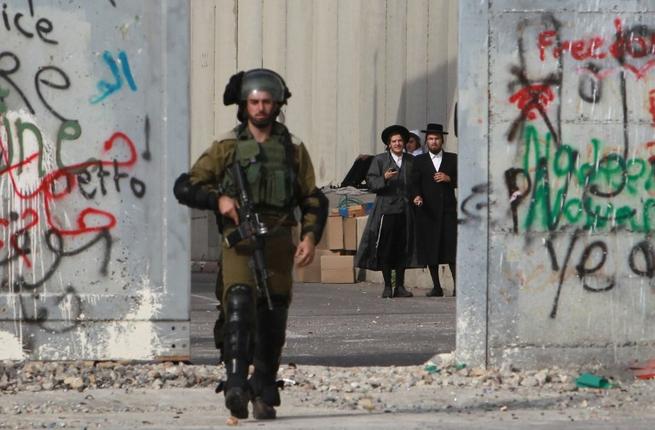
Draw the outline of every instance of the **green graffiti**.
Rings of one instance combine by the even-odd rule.
[[[9,90],[1,86],[0,87],[0,114],[4,114],[7,112],[7,108],[6,104],[4,100],[9,94]]]
[[[655,165],[642,158],[625,159],[620,153],[604,152],[602,141],[596,138],[590,140],[590,160],[581,160],[581,154],[569,144],[562,144],[555,149],[551,133],[546,133],[542,139],[534,125],[526,125],[523,136],[524,142],[523,169],[531,178],[531,195],[524,201],[529,204],[522,220],[523,227],[527,230],[550,231],[572,225],[595,231],[621,227],[640,232],[650,232],[655,226],[653,211],[655,200],[650,197],[655,191]]]
[[[44,177],[47,173],[44,166],[44,139],[41,130],[34,124],[17,117],[13,123],[8,119],[6,115],[2,115],[2,124],[6,132],[7,142],[3,142],[6,152],[6,156],[0,159],[0,166],[11,166],[14,161],[15,148],[12,130],[12,125],[17,137],[18,155],[19,159],[16,169],[16,174],[21,175],[24,169],[23,163],[26,157],[25,150],[25,145],[28,134],[32,136],[38,147],[38,172],[39,178]],[[72,142],[78,140],[82,134],[82,129],[78,121],[74,120],[65,120],[60,124],[57,134],[55,151],[57,167],[61,169],[67,167],[62,160],[61,151],[64,142]],[[3,99],[9,95],[9,90],[0,87],[0,114],[6,114],[6,105]],[[86,161],[93,161],[96,159],[92,158]]]
[[[82,134],[82,130],[78,121],[74,120],[65,120],[61,125],[58,131],[56,145],[56,161],[58,168],[62,169],[62,168],[66,167],[62,160],[61,156],[61,152],[62,146],[63,141],[74,141],[78,139]]]

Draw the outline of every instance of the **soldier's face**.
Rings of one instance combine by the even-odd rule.
[[[440,150],[441,151],[444,141],[443,135],[439,133],[433,133],[435,134],[430,134],[426,136],[426,141],[429,151],[434,154],[438,154]]]
[[[399,133],[390,137],[390,142],[389,146],[391,151],[395,154],[398,155],[402,154],[404,147],[404,142],[402,137]]]
[[[275,120],[274,115],[277,104],[269,93],[265,91],[253,91],[248,97],[246,106],[249,121],[255,126],[259,128],[267,127],[269,125]]]

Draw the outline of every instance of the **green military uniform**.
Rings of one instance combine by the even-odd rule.
[[[258,294],[255,278],[250,266],[254,250],[254,239],[244,240],[232,247],[223,244],[220,279],[217,280],[217,296],[221,302],[219,317],[214,332],[216,343],[226,364],[226,406],[238,417],[247,417],[246,399],[253,399],[255,417],[267,419],[276,417],[273,407],[279,405],[280,401],[275,380],[284,343],[287,318],[292,289],[292,272],[295,250],[290,229],[297,224],[293,212],[298,207],[301,213],[301,237],[312,236],[315,244],[320,240],[327,217],[327,198],[316,188],[314,171],[309,155],[303,143],[289,133],[285,126],[276,122],[272,126],[270,137],[264,142],[256,142],[245,123],[243,123],[213,143],[196,162],[189,173],[181,175],[176,182],[174,192],[180,202],[191,207],[212,210],[217,214],[222,233],[226,236],[236,229],[232,220],[218,214],[218,199],[222,194],[235,198],[240,194],[234,184],[231,166],[235,163],[241,164],[256,211],[269,232],[264,241],[264,252],[268,277],[266,281],[274,309],[268,309],[266,302]],[[256,370],[244,386],[249,364],[253,364]],[[261,409],[263,404],[268,405],[269,409]]]
[[[257,211],[263,221],[269,228],[270,233],[266,241],[266,261],[269,274],[268,287],[272,295],[291,297],[292,279],[293,257],[295,250],[291,235],[291,227],[297,223],[292,212],[297,203],[302,210],[301,235],[311,234],[316,241],[320,238],[323,228],[320,211],[321,203],[316,195],[316,185],[314,171],[309,155],[303,143],[294,136],[290,135],[293,148],[292,162],[296,179],[295,184],[288,184],[289,177],[280,178],[278,174],[277,183],[268,182],[262,186],[251,188]],[[202,154],[190,171],[190,183],[195,186],[202,186],[218,200],[219,194],[226,194],[236,198],[237,191],[232,184],[227,167],[238,158],[239,149],[245,144],[251,144],[253,139],[247,127],[238,127],[211,143],[211,147]],[[230,286],[237,284],[246,284],[254,287],[254,279],[248,263],[252,253],[252,244],[245,243],[229,248],[223,243],[222,256],[223,285],[227,286],[222,293],[221,301],[225,303],[225,296]],[[268,162],[272,158],[280,159],[280,153],[284,154],[284,140],[288,132],[285,126],[275,122],[269,140],[261,144],[259,157],[268,156]],[[222,218],[224,235],[229,234],[235,227],[230,219]],[[267,173],[280,173],[279,162],[274,169],[268,169]],[[281,147],[273,151],[267,151],[267,145]],[[245,171],[250,183],[251,178],[249,166]],[[274,192],[284,187],[292,189],[276,193]],[[295,201],[286,201],[289,197],[293,197]],[[273,204],[269,204],[269,200],[274,200]]]
[[[222,98],[225,105],[238,104],[237,117],[241,124],[224,136],[218,139],[202,154],[189,173],[179,176],[174,187],[174,193],[180,203],[196,208],[212,210],[216,215],[222,233],[230,240],[231,246],[223,245],[221,278],[217,282],[217,296],[220,300],[219,315],[214,331],[215,339],[226,367],[226,382],[218,387],[225,393],[225,405],[236,418],[247,418],[248,404],[252,401],[254,418],[273,419],[280,401],[276,379],[285,335],[292,285],[292,272],[295,250],[290,231],[297,222],[292,214],[298,207],[301,213],[301,238],[313,237],[315,243],[319,242],[327,217],[327,199],[316,187],[313,167],[306,149],[282,124],[274,121],[291,94],[281,76],[269,69],[253,69],[231,76]],[[219,214],[218,199],[224,195],[243,201],[243,193],[234,184],[246,182],[249,205],[258,215],[237,229],[232,220]],[[271,302],[258,295],[256,278],[262,279],[262,271],[252,272],[255,260],[260,270],[264,259],[266,267],[266,282]],[[267,141],[257,143],[249,129],[249,125],[266,130]],[[250,119],[251,109],[266,113],[267,117],[255,114]],[[250,238],[253,229],[257,231],[256,239]],[[250,376],[249,367],[252,363],[254,371]],[[269,231],[262,240],[265,229]]]

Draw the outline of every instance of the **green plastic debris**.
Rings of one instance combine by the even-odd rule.
[[[424,369],[426,371],[430,374],[432,374],[440,372],[441,369],[434,363],[430,361],[425,364]]]
[[[455,365],[455,369],[457,370],[461,370],[467,367],[468,366],[464,363],[458,363]]]
[[[608,389],[615,387],[606,378],[596,375],[589,373],[582,373],[576,380],[576,386],[583,388],[595,388]]]

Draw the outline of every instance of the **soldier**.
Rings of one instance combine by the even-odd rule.
[[[238,104],[239,125],[225,135],[215,140],[196,162],[189,173],[181,175],[176,182],[174,192],[180,202],[191,207],[215,211],[223,236],[229,235],[239,223],[237,192],[230,167],[237,161],[243,168],[256,210],[269,231],[265,241],[265,257],[268,276],[267,283],[274,310],[269,310],[266,300],[258,293],[249,264],[253,253],[253,241],[246,240],[231,248],[223,244],[221,261],[222,283],[218,282],[218,294],[223,308],[215,332],[217,346],[222,346],[222,359],[225,363],[227,379],[223,386],[226,406],[236,418],[248,418],[248,401],[253,403],[253,416],[257,419],[272,419],[276,417],[275,407],[281,404],[276,379],[285,338],[288,309],[291,299],[293,263],[301,267],[310,264],[326,223],[328,200],[316,186],[313,166],[304,144],[289,132],[284,125],[276,121],[281,108],[291,95],[283,79],[275,72],[265,69],[255,69],[232,76],[225,89],[224,105]],[[297,224],[293,214],[296,207],[301,208],[301,240],[294,248],[290,228]],[[248,378],[249,364],[254,364],[254,373]]]

